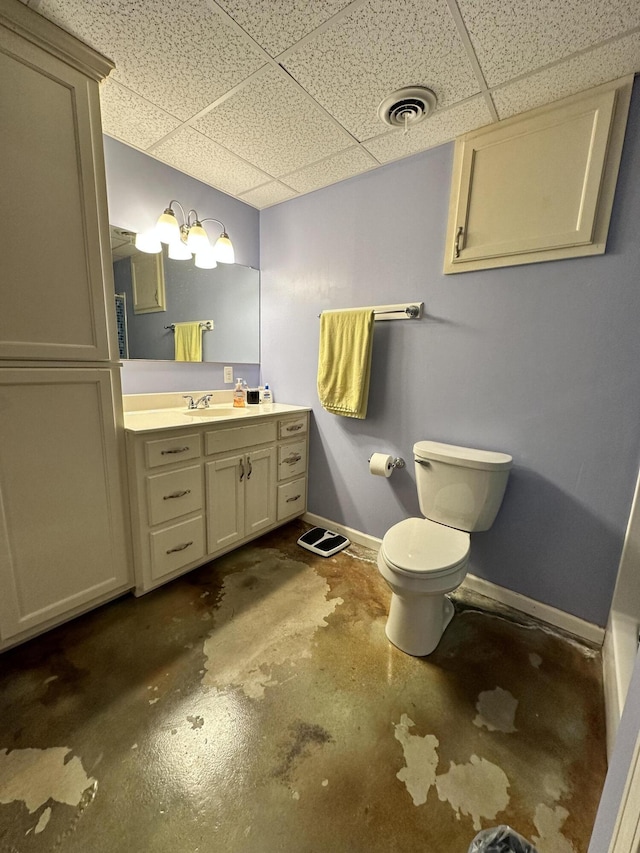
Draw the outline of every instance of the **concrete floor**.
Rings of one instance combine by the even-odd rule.
[[[376,568],[373,553],[354,547],[330,559],[315,556],[294,544],[303,527],[296,522],[139,599],[126,597],[2,655],[0,669],[0,851],[14,852],[111,853],[136,850],[151,853],[313,853],[359,851],[464,853],[479,829],[507,822],[535,844],[540,853],[585,853],[605,773],[604,722],[599,654],[510,614],[494,614],[487,599],[457,598],[457,614],[436,651],[426,659],[410,658],[389,644],[384,633],[389,593]]]

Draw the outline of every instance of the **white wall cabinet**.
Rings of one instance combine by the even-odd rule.
[[[305,512],[307,488],[308,416],[307,411],[285,417],[264,415],[236,425],[203,421],[198,427],[126,433],[134,559],[137,594],[141,594],[233,549]]]
[[[132,587],[125,491],[121,393],[117,349],[99,104],[98,81],[113,67],[110,62],[16,0],[3,0],[0,9],[0,100],[1,132],[0,183],[3,203],[14,226],[0,229],[0,263],[2,286],[0,297],[0,649],[22,641]]]
[[[444,272],[450,273],[604,253],[629,106],[632,78],[627,78],[470,133],[456,140]]]
[[[113,65],[17,1],[4,3],[0,12],[0,113],[2,125],[2,156],[0,160],[0,182],[3,208],[10,213],[11,227],[0,228],[0,259],[3,281],[0,316],[0,358],[87,361],[108,360],[113,306],[113,288],[105,295],[104,281],[113,281],[110,260],[98,80],[109,73]]]
[[[119,377],[114,369],[0,369],[0,622],[2,643],[27,635],[42,626],[83,610],[131,586],[127,556],[114,402],[120,395]]]

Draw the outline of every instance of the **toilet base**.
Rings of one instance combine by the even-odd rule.
[[[390,642],[402,651],[413,656],[425,656],[434,651],[454,614],[454,606],[446,595],[420,595],[402,596],[392,593],[388,619],[386,624],[385,633]]]

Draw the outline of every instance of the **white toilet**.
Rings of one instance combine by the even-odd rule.
[[[393,591],[385,634],[393,644],[406,653],[416,656],[428,655],[435,649],[454,612],[453,604],[444,596],[458,587],[466,575],[470,549],[470,532],[485,531],[491,527],[501,505],[513,457],[503,453],[466,448],[432,441],[420,441],[413,446],[420,509],[425,518],[409,518],[391,527],[384,536],[378,555],[378,569]]]

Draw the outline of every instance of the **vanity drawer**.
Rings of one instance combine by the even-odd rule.
[[[284,480],[305,472],[307,464],[307,439],[280,445],[278,449],[278,480]]]
[[[151,468],[200,457],[200,438],[199,433],[177,436],[155,440],[145,441],[145,456],[147,467]]]
[[[306,479],[302,477],[290,483],[282,484],[277,487],[277,519],[280,520],[304,512],[306,505]]]
[[[151,578],[156,580],[202,558],[205,552],[204,541],[204,520],[201,515],[196,518],[187,520],[150,534],[151,554]]]
[[[146,478],[147,490],[148,515],[150,525],[156,525],[195,511],[202,508],[202,475],[200,465],[196,465],[169,472],[151,475]]]
[[[224,428],[213,431],[207,432],[205,438],[205,451],[207,455],[234,450],[275,441],[276,437],[276,421],[271,421],[238,427]]]
[[[297,417],[280,420],[278,424],[278,438],[287,438],[294,437],[298,435],[306,434],[307,430],[308,417],[306,413],[305,414]]]

